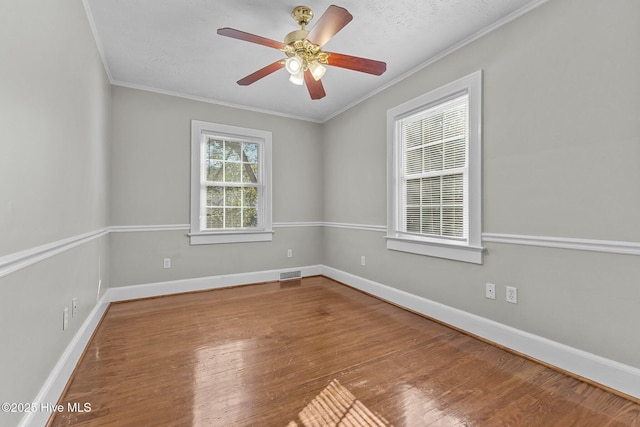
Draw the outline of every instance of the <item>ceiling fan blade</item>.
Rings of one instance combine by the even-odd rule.
[[[310,95],[312,99],[316,100],[325,97],[326,95],[324,88],[322,84],[321,80],[315,80],[312,75],[310,71],[307,70],[304,74],[304,79]]]
[[[224,27],[217,30],[217,33],[220,35],[237,39],[254,43],[277,49],[284,48],[285,44],[281,42],[238,30]]]
[[[306,37],[309,41],[321,47],[325,44],[337,33],[353,19],[353,16],[345,9],[339,6],[331,5],[318,20],[313,28]]]
[[[259,70],[243,78],[236,82],[240,85],[245,86],[249,85],[266,76],[270,74],[283,68],[285,64],[280,60],[266,66]]]
[[[328,59],[328,65],[344,68],[375,75],[382,75],[386,70],[386,63],[384,62],[337,53],[325,52],[329,54]]]

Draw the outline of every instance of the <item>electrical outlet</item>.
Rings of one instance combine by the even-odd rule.
[[[288,258],[292,258],[293,254],[293,253],[292,249],[288,249],[287,252],[287,256]]]
[[[72,309],[71,314],[72,318],[75,317],[76,317],[78,308],[78,302],[77,298],[74,297],[72,300]]]
[[[517,304],[517,288],[515,287],[507,286],[506,289],[506,300],[507,302]]]
[[[166,258],[164,259],[164,263],[163,265],[165,269],[171,268],[171,260],[170,258]]]
[[[63,331],[67,329],[68,325],[68,318],[69,320],[68,313],[68,307],[65,307],[63,310],[63,320],[62,327]]]
[[[485,294],[486,298],[494,300],[496,299],[496,289],[495,284],[490,283],[486,283],[485,288]]]
[[[363,254],[363,256],[361,256],[361,265],[364,266],[366,265],[366,258]]]

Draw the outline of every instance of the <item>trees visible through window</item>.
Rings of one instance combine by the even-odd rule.
[[[205,156],[205,166],[206,206],[206,221],[204,229],[227,229],[256,228],[258,224],[259,175],[260,171],[258,160],[259,156],[259,144],[254,142],[248,142],[229,140],[205,135],[206,140],[204,144]]]
[[[271,240],[271,208],[270,193],[271,133],[262,131],[197,121],[192,121],[192,208],[191,239],[192,244]]]

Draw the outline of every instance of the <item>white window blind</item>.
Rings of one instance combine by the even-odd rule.
[[[454,239],[466,239],[468,234],[467,213],[467,190],[466,186],[468,133],[468,95],[463,95],[401,121],[402,158],[401,193],[401,228],[403,232]]]
[[[481,169],[482,139],[481,125],[482,117],[482,71],[477,71],[408,101],[387,111],[387,197],[387,249],[474,263],[482,264],[482,173]]]

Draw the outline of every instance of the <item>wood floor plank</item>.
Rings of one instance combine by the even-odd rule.
[[[112,304],[78,365],[61,405],[91,403],[91,412],[64,411],[51,418],[51,426],[288,426],[329,425],[338,419],[339,425],[450,426],[532,425],[637,426],[640,405],[634,403],[352,289],[321,276],[290,282],[277,282]]]

